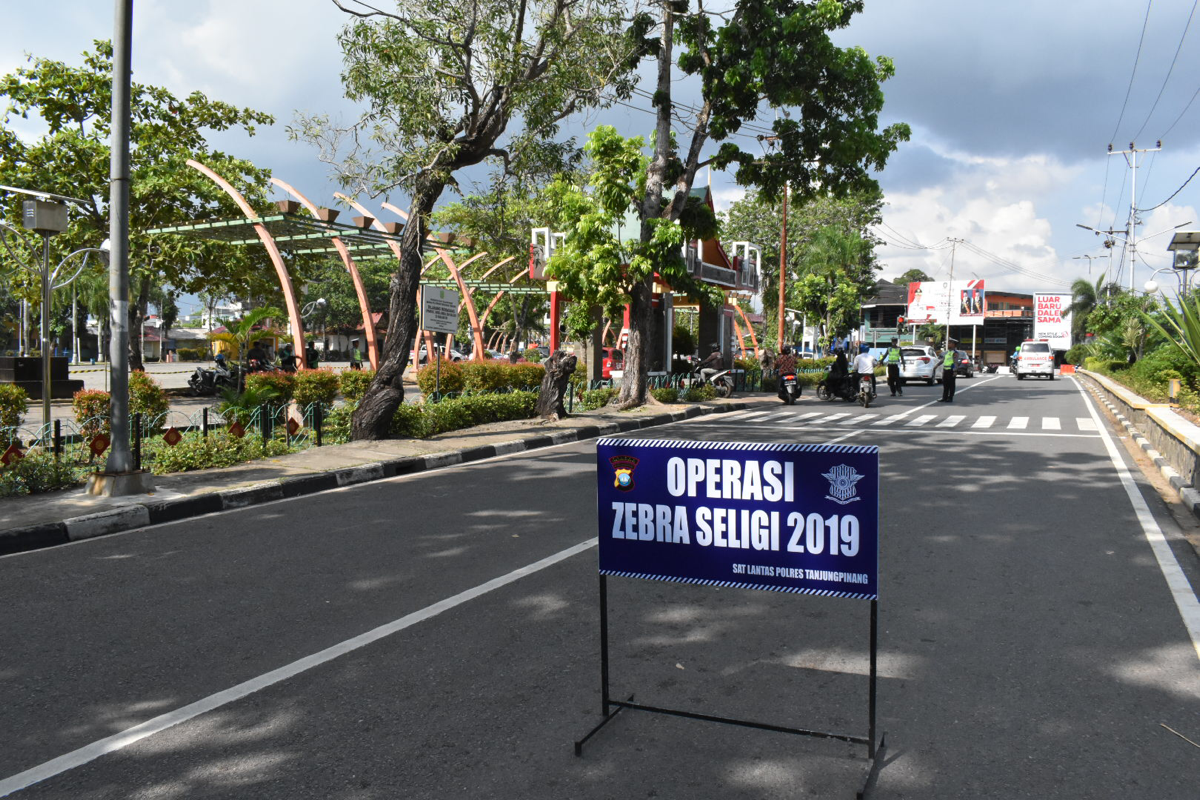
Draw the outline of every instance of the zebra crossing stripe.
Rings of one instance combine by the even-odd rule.
[[[763,419],[772,413],[768,411],[762,411],[758,412],[752,412],[740,417],[745,421],[755,421]]]
[[[937,425],[938,428],[945,428],[954,427],[965,419],[965,415],[955,415],[949,417],[945,420]]]
[[[893,415],[874,422],[873,425],[887,425],[891,423],[904,420],[907,415]]]
[[[913,427],[922,426],[936,418],[936,415],[922,415],[906,423],[906,426]]]
[[[864,414],[854,418],[842,421],[840,425],[847,425],[864,424],[869,420],[874,419],[880,415],[874,414]]]
[[[1007,428],[1011,430],[1014,429],[1022,430],[1027,428],[1029,420],[1029,417],[1014,417],[1010,422]]]
[[[994,424],[996,417],[994,416],[980,416],[971,427],[980,429],[989,428]]]
[[[837,413],[824,417],[820,419],[814,420],[815,423],[826,423],[848,416],[844,411],[843,413]]]
[[[1042,420],[1042,430],[1061,430],[1061,424],[1059,418],[1055,417],[1044,417]]]
[[[1076,422],[1079,429],[1085,431],[1094,431],[1099,430],[1093,420],[1089,418],[1077,418]]]

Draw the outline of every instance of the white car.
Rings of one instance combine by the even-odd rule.
[[[936,382],[940,382],[943,369],[942,358],[932,346],[902,346],[903,362],[900,367],[901,384],[905,384],[911,381],[924,381],[931,386]]]
[[[1016,362],[1015,373],[1018,380],[1022,380],[1028,376],[1044,376],[1050,380],[1054,380],[1055,357],[1048,340],[1025,340],[1021,345]]]

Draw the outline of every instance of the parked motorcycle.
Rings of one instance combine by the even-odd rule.
[[[779,376],[779,380],[778,395],[783,402],[788,405],[793,405],[802,392],[795,372],[785,372]]]
[[[198,367],[188,381],[189,389],[192,396],[214,396],[227,389],[237,390],[239,383],[239,371],[237,366],[227,366],[223,360],[218,360],[213,369]]]
[[[857,400],[864,408],[868,408],[870,403],[877,397],[874,387],[871,375],[862,375],[858,377],[857,396]]]

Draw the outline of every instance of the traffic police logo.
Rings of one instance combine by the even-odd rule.
[[[614,469],[614,486],[617,490],[625,492],[631,491],[634,487],[633,471],[639,462],[637,458],[632,456],[623,455],[610,458],[610,463]]]
[[[830,469],[829,473],[823,473],[822,476],[830,482],[830,494],[826,498],[843,505],[860,500],[856,493],[855,484],[865,476],[858,474],[854,468],[846,465],[840,465]]]

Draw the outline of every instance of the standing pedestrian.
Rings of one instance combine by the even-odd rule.
[[[892,396],[902,396],[902,385],[900,377],[900,368],[905,362],[902,350],[898,345],[898,339],[893,337],[884,357],[887,371],[887,383]]]
[[[948,341],[946,350],[943,355],[943,374],[942,378],[943,388],[943,395],[939,402],[953,402],[956,385],[955,365],[956,357],[956,352],[954,348],[955,342]]]
[[[362,370],[362,354],[359,345],[359,340],[354,338],[351,342],[352,349],[350,361],[350,369],[357,371]]]

